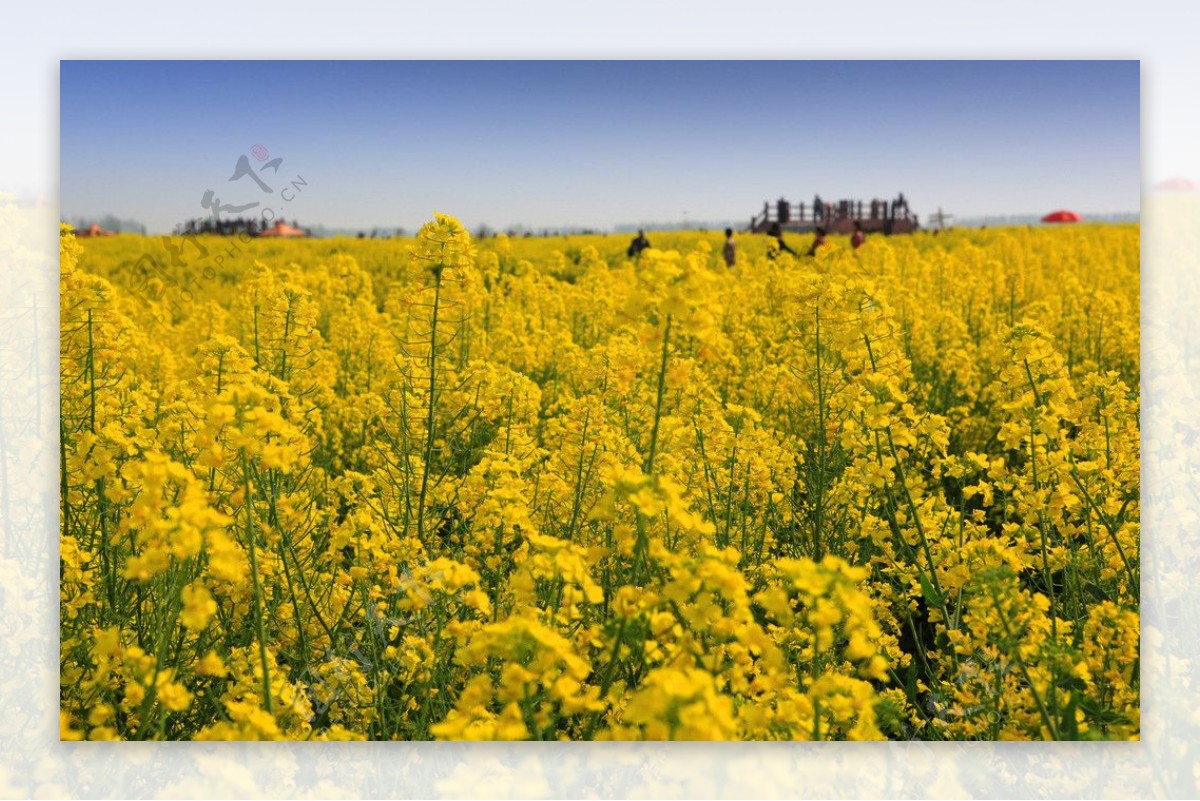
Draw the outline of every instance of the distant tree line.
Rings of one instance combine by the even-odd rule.
[[[98,225],[102,229],[116,233],[134,233],[144,235],[148,232],[144,224],[132,219],[121,219],[112,214],[107,214],[100,217],[77,217],[67,221],[77,230],[85,230],[93,224]]]
[[[522,225],[515,225],[505,229],[502,233],[511,238],[543,237],[573,235],[588,235],[605,233],[597,228],[575,226],[570,226],[558,228],[549,228],[535,229]],[[484,239],[496,236],[501,232],[482,222],[471,235],[477,239]]]
[[[212,234],[228,236],[244,234],[255,236],[279,223],[306,231],[297,220],[288,221],[282,218],[268,222],[256,217],[232,217],[215,220],[211,216],[190,219],[183,223],[176,225],[173,232],[177,235]]]

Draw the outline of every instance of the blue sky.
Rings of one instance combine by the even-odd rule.
[[[1135,61],[1002,61],[568,62],[64,61],[61,65],[61,208],[67,218],[113,213],[165,232],[183,220],[207,214],[200,199],[210,188],[224,204],[254,203],[305,223],[347,228],[416,227],[438,210],[456,215],[467,224],[608,227],[636,222],[741,220],[782,194],[794,200],[889,197],[902,190],[922,216],[941,208],[960,216],[1036,213],[1064,207],[1087,213],[1137,212],[1139,202],[1139,64]],[[228,181],[242,154],[274,193],[263,193],[250,177]],[[256,143],[281,160],[277,173],[251,154]],[[304,185],[282,193],[298,177]]]

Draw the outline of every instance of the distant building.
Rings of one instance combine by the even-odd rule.
[[[258,235],[261,237],[274,237],[301,238],[311,236],[307,230],[292,226],[280,221],[272,227],[262,230]]]
[[[88,237],[111,236],[115,234],[113,232],[102,228],[99,224],[93,223],[85,229],[76,232],[76,237]]]

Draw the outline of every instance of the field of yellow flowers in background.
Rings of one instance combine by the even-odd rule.
[[[209,237],[76,239],[65,226],[61,238],[61,729],[63,739],[930,739],[1137,739],[1139,735],[1139,236],[1136,224],[966,230],[869,240],[856,252],[836,236],[814,259],[774,253],[766,237],[742,235],[735,268],[719,259],[720,235],[693,232],[651,234],[656,247],[628,260],[625,236],[473,240],[455,219],[439,215],[412,239],[275,241]]]

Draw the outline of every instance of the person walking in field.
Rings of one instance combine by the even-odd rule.
[[[865,242],[865,236],[860,223],[856,221],[853,225],[853,233],[851,239],[851,245],[853,249],[857,249]]]
[[[782,237],[782,232],[778,223],[773,223],[768,232],[769,236],[775,239],[778,252],[785,252],[795,256],[799,255],[785,243]],[[776,249],[769,249],[769,254],[770,258],[774,259],[776,254]]]
[[[627,251],[628,258],[637,258],[641,252],[647,249],[651,246],[642,229],[638,229],[638,236],[634,238]]]
[[[723,248],[723,257],[727,267],[732,268],[735,266],[736,258],[736,250],[737,246],[733,236],[733,232],[731,228],[725,228],[725,242]]]
[[[815,230],[815,238],[807,254],[810,257],[815,256],[818,249],[825,244],[826,230],[822,227],[817,227]]]

